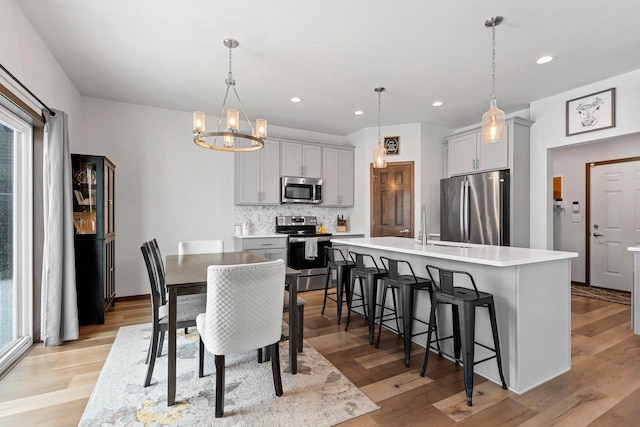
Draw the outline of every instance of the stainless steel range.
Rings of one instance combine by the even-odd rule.
[[[326,277],[326,262],[325,247],[331,247],[331,233],[316,233],[317,220],[316,216],[276,216],[276,233],[288,234],[288,266],[301,272],[298,281],[298,291],[306,291],[324,288]]]

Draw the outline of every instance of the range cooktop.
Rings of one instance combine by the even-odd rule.
[[[276,216],[276,233],[286,234],[290,236],[303,237],[331,236],[331,233],[320,233],[316,232],[317,220],[316,216]]]

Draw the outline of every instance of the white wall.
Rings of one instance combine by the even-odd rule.
[[[30,23],[13,0],[2,0],[0,4],[0,62],[5,67],[46,104],[51,108],[65,111],[69,116],[69,131],[70,145],[77,141],[78,129],[78,115],[81,97],[77,90]],[[35,110],[40,111],[42,107],[0,70],[0,82],[9,88]],[[39,200],[34,203],[42,202]]]
[[[444,178],[443,163],[443,148],[442,144],[446,136],[454,132],[450,129],[444,128],[426,124],[421,124],[421,139],[422,143],[421,158],[421,171],[422,193],[421,198],[427,209],[427,233],[440,233],[440,179]],[[419,226],[419,216],[418,218],[418,228]]]
[[[530,103],[530,119],[535,122],[531,129],[531,175],[530,204],[531,220],[530,235],[532,248],[553,248],[552,178],[553,173],[551,148],[565,147],[586,142],[595,142],[640,132],[640,70],[631,72]],[[569,137],[565,136],[565,101],[610,88],[616,87],[616,127],[582,134]]]
[[[586,207],[586,187],[585,164],[593,162],[638,156],[640,156],[640,134],[633,134],[619,137],[613,140],[552,149],[553,161],[553,176],[563,176],[563,199],[564,209],[553,209],[553,243],[556,250],[577,252],[580,256],[571,261],[571,280],[585,283],[586,265],[585,253],[586,247],[585,231]],[[582,221],[577,223],[571,222],[572,210],[572,204],[576,200],[579,204]]]

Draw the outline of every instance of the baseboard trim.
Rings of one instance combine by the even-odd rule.
[[[149,294],[143,294],[141,295],[135,295],[129,296],[117,297],[113,300],[117,303],[118,302],[130,301],[147,300],[151,297],[150,296]]]

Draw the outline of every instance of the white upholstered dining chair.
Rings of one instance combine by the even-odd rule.
[[[225,365],[225,355],[250,351],[268,346],[270,350],[273,378],[276,397],[283,394],[281,378],[279,352],[279,342],[281,337],[284,288],[285,278],[285,265],[283,259],[255,264],[209,266],[207,272],[207,293],[206,312],[197,316],[195,324],[200,335],[199,356],[199,377],[203,377],[204,363],[204,348],[215,357],[216,388],[215,393],[215,417],[222,417],[224,411]]]
[[[178,249],[178,255],[195,254],[218,253],[224,252],[224,242],[221,240],[197,240],[193,241],[183,241],[179,242]]]

